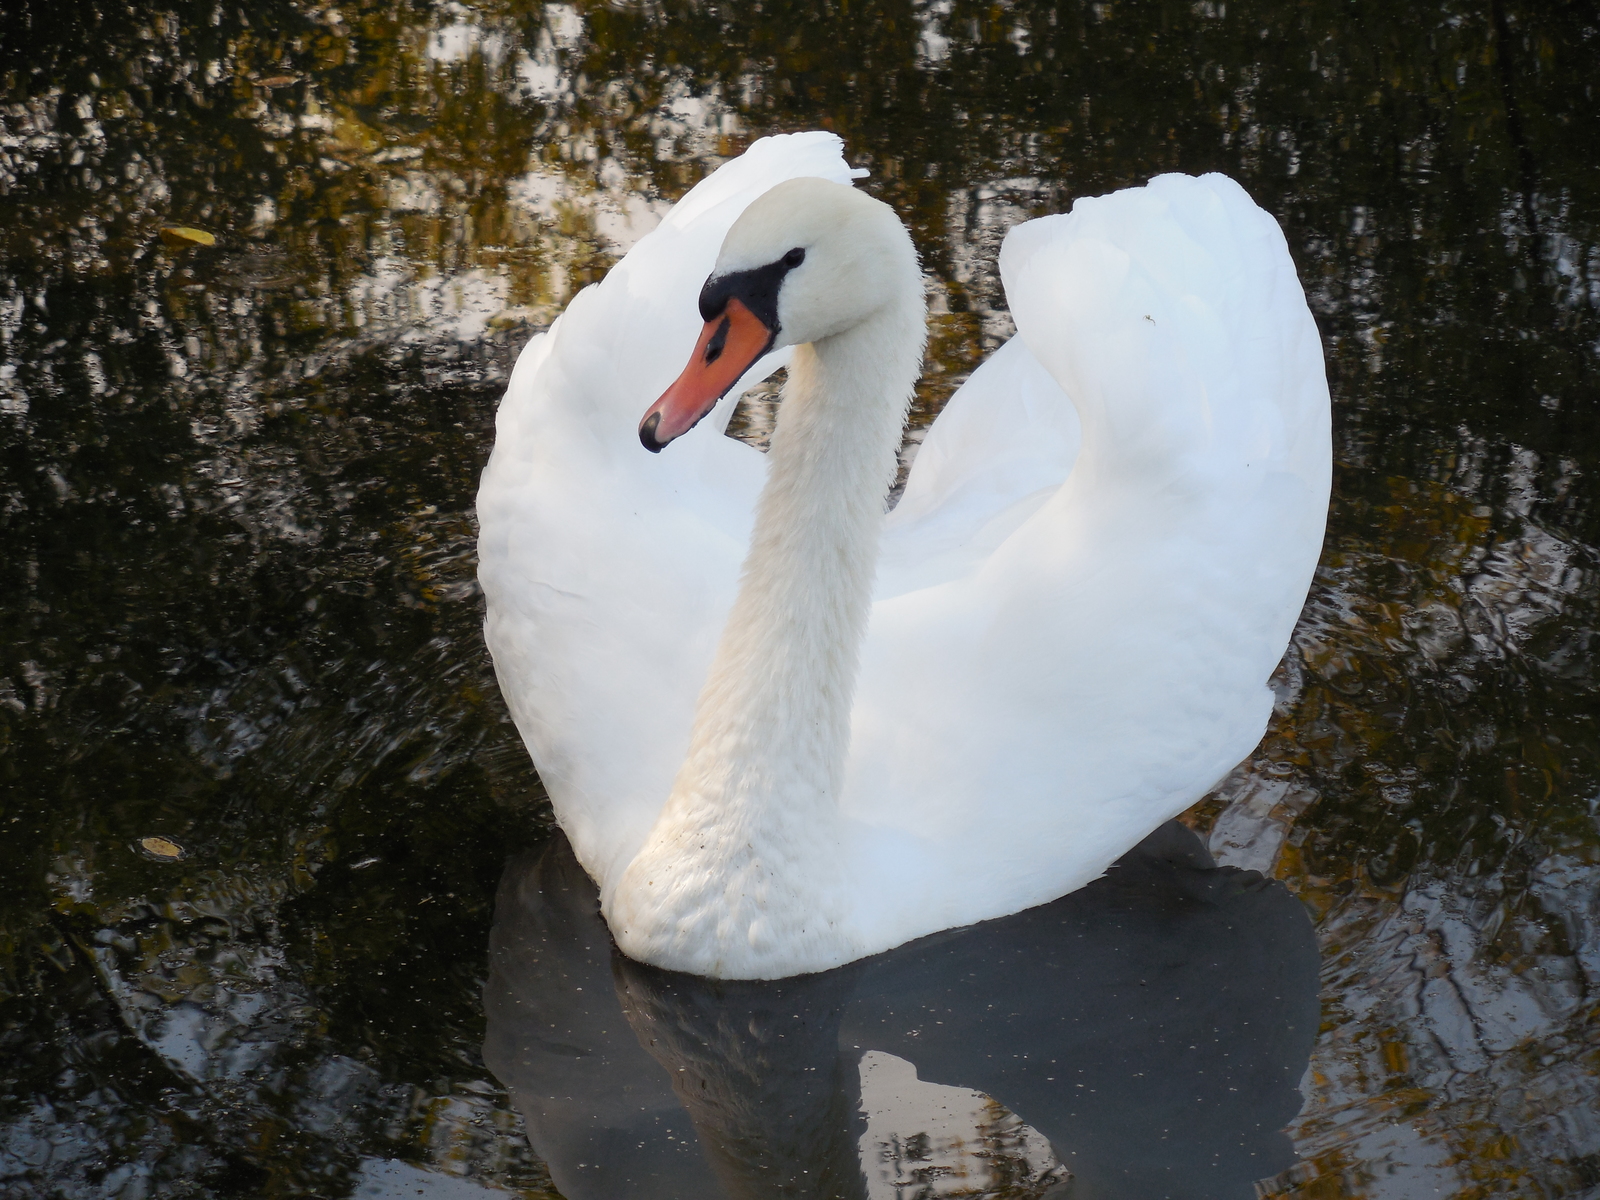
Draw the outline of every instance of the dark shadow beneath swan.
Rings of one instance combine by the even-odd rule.
[[[1297,1089],[1318,1025],[1316,946],[1307,912],[1275,881],[1212,864],[1199,839],[1174,821],[1124,856],[1100,881],[1046,906],[918,941],[832,972],[767,983],[713,981],[642,966],[615,952],[592,885],[560,835],[540,854],[512,861],[502,882],[491,945],[486,1060],[522,1109],[532,1143],[568,1200],[940,1197],[1046,1197],[1076,1200],[1249,1200],[1255,1180],[1283,1171],[1295,1158],[1283,1129],[1302,1103]]]

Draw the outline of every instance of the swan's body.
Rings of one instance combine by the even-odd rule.
[[[1226,178],[1169,176],[1013,230],[1000,264],[1019,334],[972,376],[930,430],[898,508],[879,515],[922,339],[921,295],[908,238],[883,206],[851,190],[835,137],[814,134],[764,140],[706,180],[518,360],[479,500],[486,631],[507,700],[622,949],[645,962],[717,977],[768,978],[824,969],[934,931],[1018,911],[1082,886],[1157,825],[1188,806],[1255,746],[1272,705],[1266,681],[1287,643],[1320,549],[1330,474],[1328,401],[1319,342],[1278,226]],[[769,319],[779,347],[795,346],[770,460],[720,434],[739,387],[693,432],[658,456],[640,449],[636,426],[694,344],[695,292],[715,279],[782,279]],[[688,427],[669,405],[697,358],[645,421],[646,445]],[[745,377],[753,382],[783,361],[767,354]],[[792,271],[778,265],[791,246],[807,255]]]

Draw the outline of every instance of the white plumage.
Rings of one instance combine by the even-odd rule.
[[[739,392],[787,360],[789,350],[765,357],[701,425],[656,456],[641,449],[636,426],[696,345],[696,297],[742,210],[786,178],[851,179],[833,134],[765,138],[702,182],[606,276],[522,352],[498,416],[497,442],[479,494],[481,578],[489,602],[486,633],[502,688],[580,861],[595,879],[623,949],[661,965],[732,977],[774,977],[828,967],[934,931],[1018,911],[1082,886],[1157,825],[1190,805],[1256,745],[1272,707],[1266,680],[1285,649],[1320,551],[1330,480],[1329,406],[1320,343],[1279,227],[1231,179],[1169,175],[1012,230],[999,266],[1019,334],[972,375],[931,428],[883,536],[836,794],[805,801],[739,870],[770,875],[772,888],[741,891],[747,916],[706,923],[670,909],[643,915],[630,863],[663,863],[662,812],[691,742],[697,701],[735,598],[767,459],[721,433]],[[704,895],[722,859],[683,860]]]

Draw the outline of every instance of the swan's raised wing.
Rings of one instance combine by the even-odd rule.
[[[1076,203],[1071,214],[1025,223],[1009,235],[1000,262],[1019,333],[936,420],[887,535],[885,566],[862,658],[843,806],[854,823],[866,941],[879,945],[1028,907],[1089,881],[1152,828],[1190,804],[1255,745],[1271,708],[1266,680],[1285,648],[1320,551],[1330,475],[1329,411],[1320,343],[1280,230],[1235,183],[1222,177],[1161,176],[1148,186]],[[1068,473],[1072,422],[1060,405],[1068,396],[1081,421],[1082,443]]]
[[[762,139],[697,185],[600,283],[581,292],[551,329],[523,350],[498,414],[496,443],[479,491],[480,578],[489,602],[485,631],[502,688],[581,863],[604,885],[635,853],[660,810],[687,747],[694,704],[735,591],[764,467],[763,455],[721,435],[741,386],[668,454],[651,455],[638,443],[637,422],[687,362],[700,327],[696,299],[728,229],[749,202],[784,179],[809,175],[850,182],[836,135],[808,133]],[[771,355],[751,370],[747,384],[775,370],[781,357]]]
[[[1020,338],[1013,338],[978,368],[947,403],[919,449],[902,498],[886,522],[875,595],[881,600],[971,574],[1069,476],[1081,439],[1077,410]]]

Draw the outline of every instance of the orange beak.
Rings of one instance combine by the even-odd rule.
[[[729,298],[721,314],[706,322],[689,361],[681,374],[646,413],[638,429],[643,447],[655,453],[698,423],[771,346],[776,336],[739,298]]]

